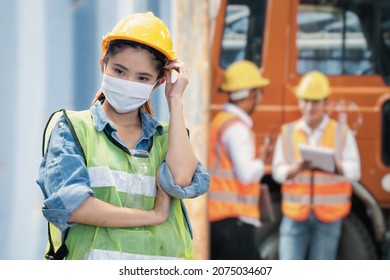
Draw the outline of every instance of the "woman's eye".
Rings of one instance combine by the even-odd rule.
[[[119,69],[115,69],[115,72],[120,75],[124,75],[125,73],[123,70]]]
[[[146,82],[150,79],[146,77],[142,77],[142,76],[137,79],[140,79],[138,80],[142,82]]]

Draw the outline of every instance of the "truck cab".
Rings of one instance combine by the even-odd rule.
[[[264,90],[263,100],[253,115],[257,143],[261,143],[265,137],[270,136],[275,140],[283,123],[292,121],[300,117],[296,99],[293,92],[303,74],[313,70],[319,70],[329,77],[332,93],[328,101],[328,112],[331,117],[343,123],[347,123],[355,135],[359,150],[361,162],[361,180],[353,183],[352,211],[344,220],[342,237],[339,245],[338,259],[390,259],[390,53],[390,2],[381,0],[221,0],[212,36],[211,62],[212,72],[210,117],[214,116],[228,100],[227,94],[219,90],[224,71],[233,62],[244,59],[252,61],[261,69],[262,75],[272,81]],[[262,223],[258,237],[260,254],[263,259],[277,259],[278,231],[281,216],[280,209],[280,186],[272,179],[271,172],[272,155],[267,161],[267,171],[261,183],[268,185],[272,201],[275,221]]]

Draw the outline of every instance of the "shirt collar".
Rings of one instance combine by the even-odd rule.
[[[142,109],[140,111],[142,126],[142,136],[148,138],[152,137],[155,133],[157,129],[158,134],[163,134],[163,128],[159,121],[154,117]]]
[[[253,125],[253,121],[249,115],[239,107],[231,103],[226,103],[225,105],[224,103],[223,110],[225,111],[233,114],[240,118],[247,126],[252,127]]]
[[[298,129],[303,131],[307,134],[310,134],[314,132],[315,131],[321,131],[325,130],[330,118],[328,118],[330,117],[326,114],[325,113],[319,125],[313,130],[309,127],[306,121],[302,117],[299,121],[297,127]]]
[[[159,134],[163,134],[163,128],[159,121],[154,117],[148,113],[141,109],[140,113],[142,125],[142,137],[151,138],[149,137],[153,136],[156,130]],[[101,105],[100,101],[96,101],[90,108],[94,123],[94,125],[97,131],[102,131],[108,126],[116,131],[116,127],[111,124]]]

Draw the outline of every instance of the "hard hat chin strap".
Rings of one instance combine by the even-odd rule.
[[[248,89],[245,89],[236,91],[230,93],[230,100],[235,101],[236,101],[249,97],[250,93],[250,90]]]

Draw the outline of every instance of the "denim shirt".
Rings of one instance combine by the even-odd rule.
[[[67,122],[63,116],[61,116],[51,133],[47,148],[39,169],[39,174],[37,179],[37,183],[40,187],[44,195],[44,206],[42,210],[44,217],[61,230],[63,230],[76,224],[66,222],[74,210],[79,207],[86,198],[90,196],[95,196],[93,191],[90,187],[90,180],[87,168],[81,151],[78,147]],[[210,179],[203,165],[199,162],[197,168],[190,185],[185,187],[181,187],[175,184],[172,174],[164,159],[159,169],[158,176],[161,187],[170,195],[179,199],[188,198],[194,198],[207,192]],[[125,151],[129,152],[128,148],[120,139],[117,134],[117,129],[110,123],[99,101],[90,108],[92,114],[94,125],[97,131],[104,131],[107,136],[113,143],[122,147]],[[155,133],[161,133],[163,128],[156,118],[141,110],[142,131],[141,136],[134,148],[148,151],[152,144],[152,138]],[[182,202],[184,212],[187,218],[187,213]]]

